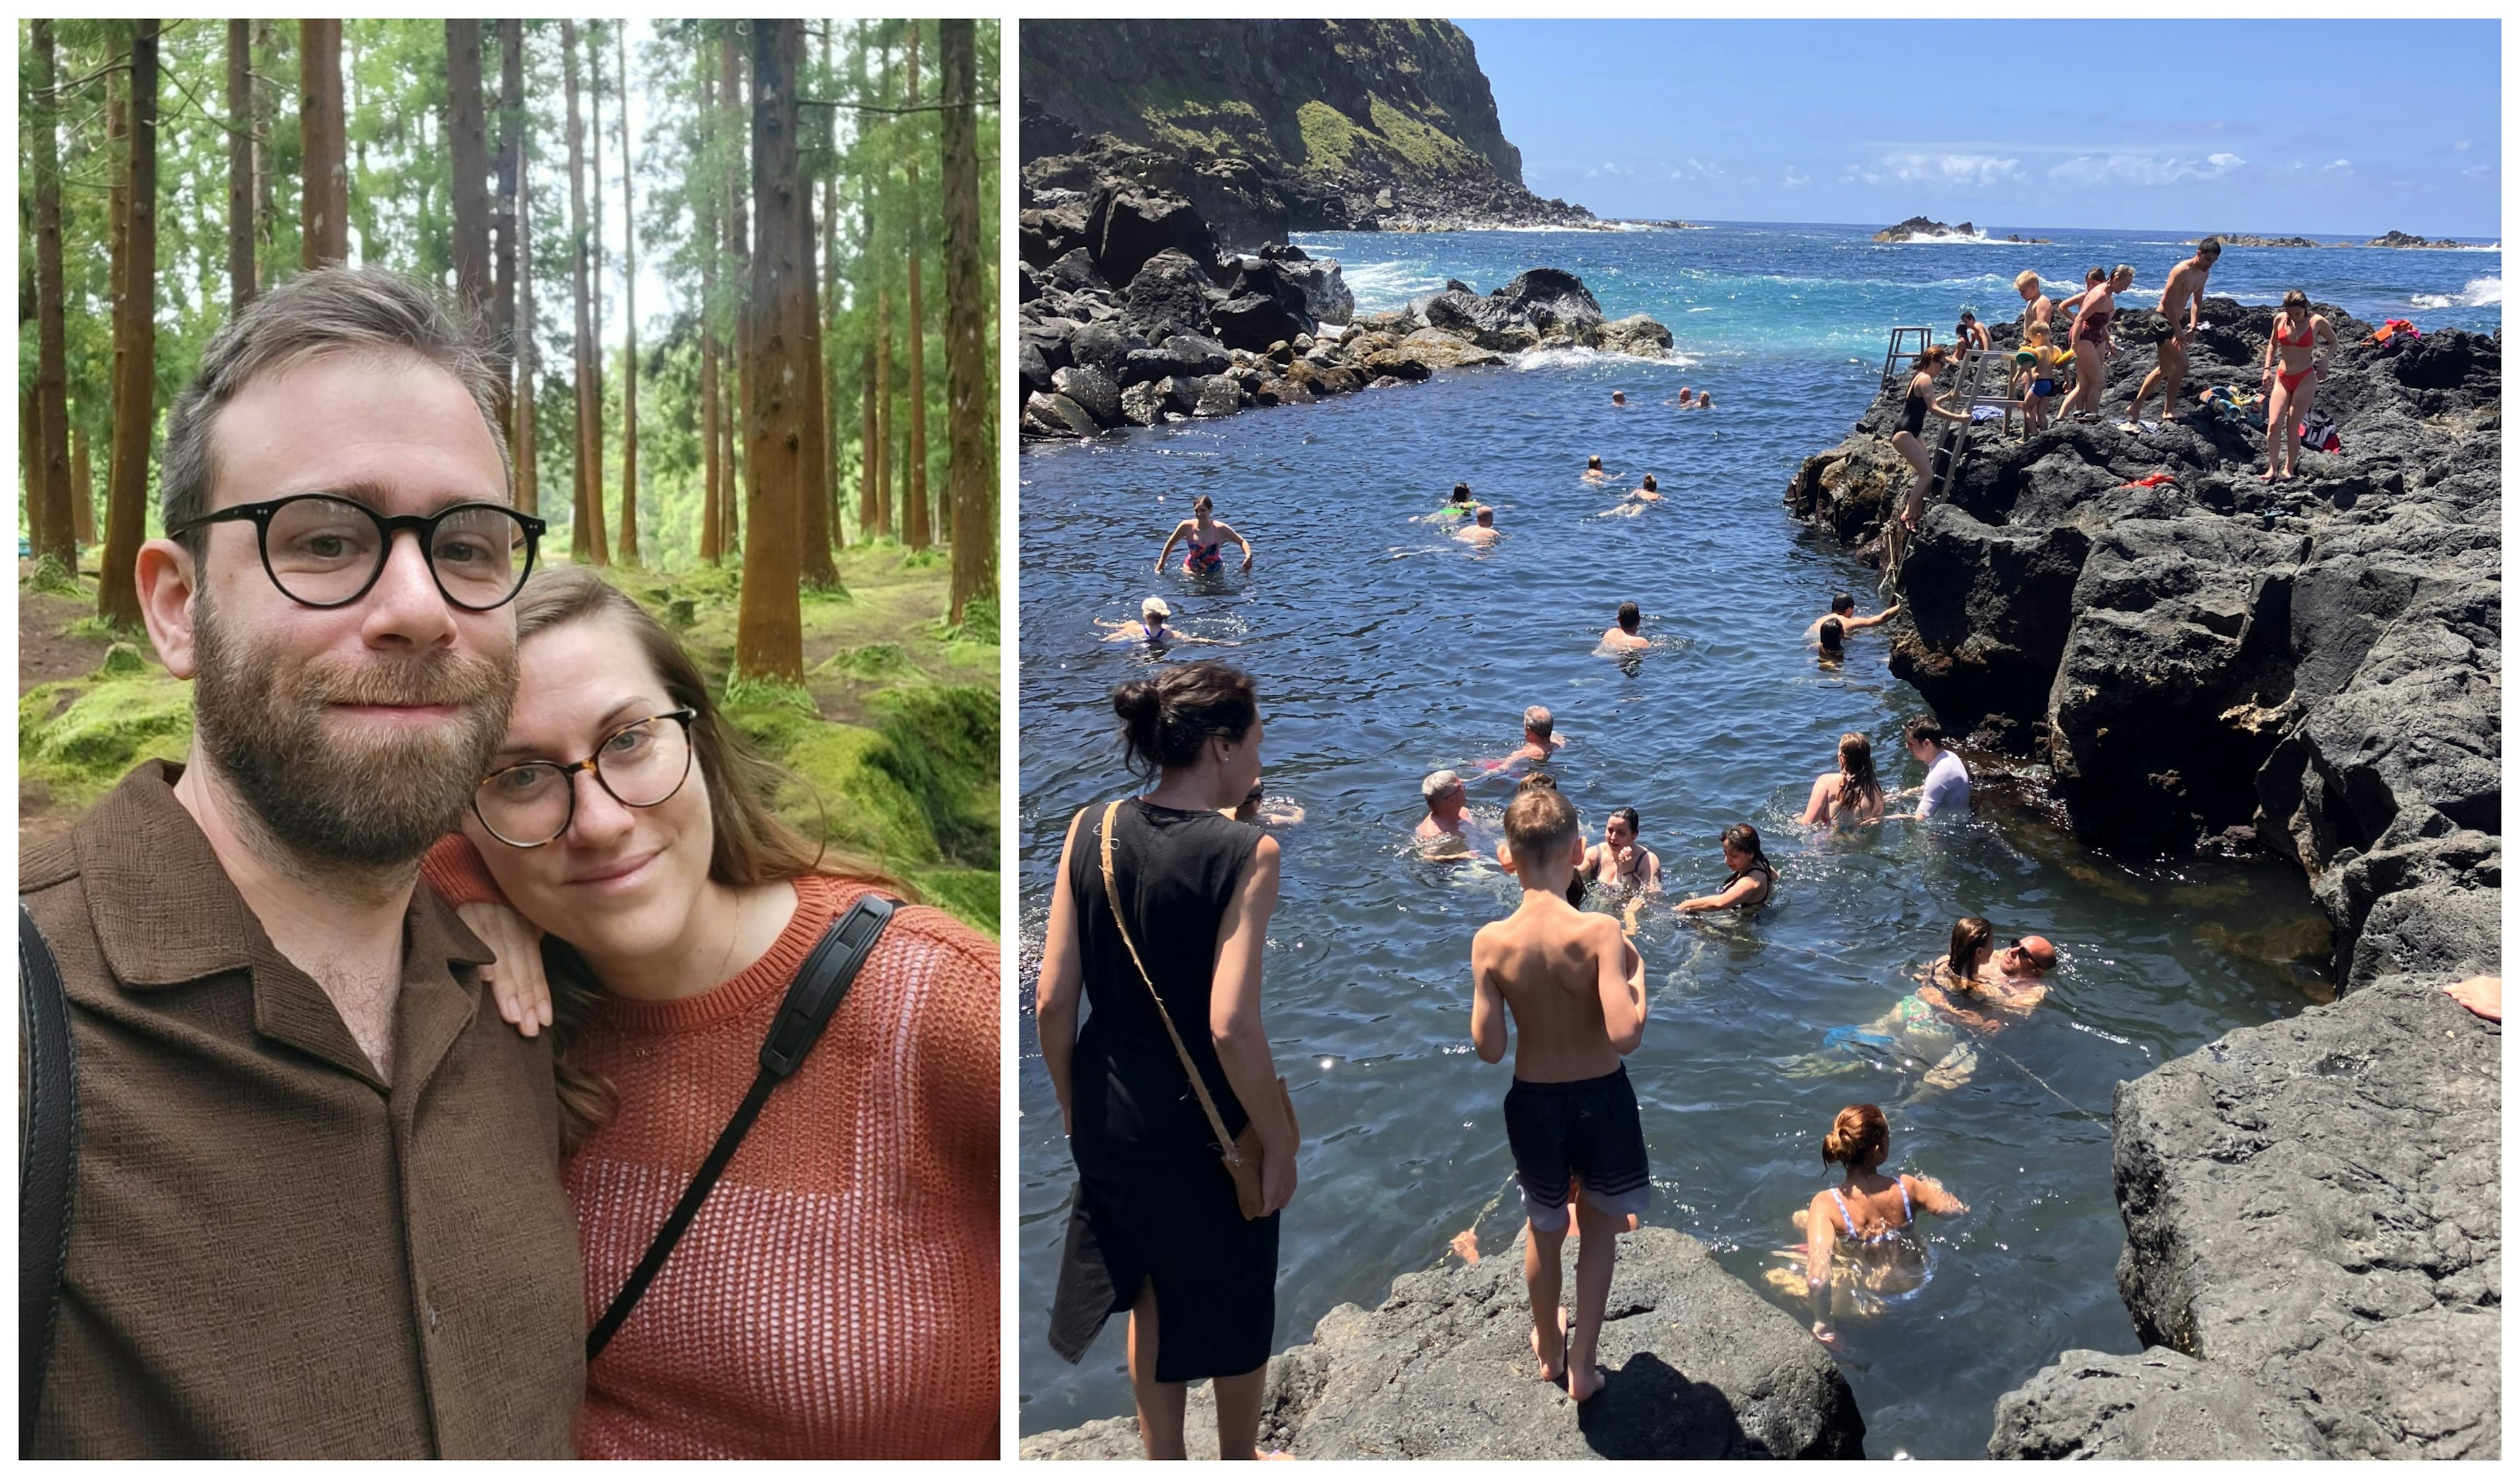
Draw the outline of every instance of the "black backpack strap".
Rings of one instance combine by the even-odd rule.
[[[800,968],[760,1050],[761,1068],[747,1094],[640,1262],[587,1337],[587,1358],[591,1363],[608,1343],[663,1266],[757,1117],[771,1091],[801,1064],[848,991],[897,906],[890,900],[866,893],[826,931]]]
[[[60,1300],[70,1222],[78,1143],[75,1050],[70,1030],[66,991],[57,959],[22,899],[19,960],[25,1091],[22,1136],[21,1227],[21,1457],[29,1456]]]

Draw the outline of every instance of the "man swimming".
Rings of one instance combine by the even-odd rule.
[[[1916,812],[1899,814],[1903,819],[1923,820],[1944,812],[1965,811],[1969,808],[1970,777],[1960,758],[1943,745],[1944,734],[1935,720],[1920,718],[1909,721],[1903,735],[1912,757],[1927,768],[1927,775],[1919,789],[1920,800]]]
[[[2159,343],[2157,366],[2144,378],[2127,411],[2126,427],[2140,424],[2140,410],[2158,384],[2164,392],[2164,418],[2172,416],[2179,405],[2188,362],[2186,346],[2196,331],[2208,275],[2223,249],[2219,238],[2207,237],[2199,245],[2195,255],[2174,267],[2164,287],[2158,310],[2171,321],[2171,333]]]
[[[1832,596],[1829,614],[1817,621],[1806,633],[1807,640],[1816,641],[1823,654],[1833,657],[1842,655],[1842,638],[1849,633],[1881,624],[1897,614],[1900,607],[1896,602],[1870,616],[1854,616],[1855,599],[1851,594],[1840,592]]]
[[[1611,395],[1611,402],[1614,407],[1623,407],[1627,404],[1623,390],[1614,390]]]
[[[1613,653],[1641,650],[1650,646],[1649,642],[1639,634],[1641,612],[1637,603],[1630,601],[1621,604],[1616,612],[1616,624],[1604,630],[1600,640],[1601,649]]]
[[[1415,829],[1414,838],[1424,857],[1459,860],[1471,856],[1465,833],[1466,784],[1462,776],[1448,768],[1428,775],[1420,784],[1427,813]]]
[[[1600,456],[1596,454],[1589,457],[1587,468],[1583,475],[1588,481],[1600,481],[1607,477]]]
[[[1489,769],[1501,769],[1519,762],[1549,760],[1567,743],[1567,740],[1553,735],[1553,716],[1546,706],[1531,705],[1523,713],[1523,744],[1505,758],[1489,764]]]
[[[1501,531],[1496,528],[1493,507],[1482,504],[1475,508],[1473,524],[1457,531],[1454,537],[1466,543],[1482,546],[1492,545],[1500,536]]]

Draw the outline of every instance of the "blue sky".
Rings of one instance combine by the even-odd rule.
[[[2308,22],[2141,19],[2099,23],[1980,21],[1825,22],[1461,22],[1493,87],[1506,136],[1522,151],[1526,186],[1611,216],[1887,224],[1916,214],[2008,230],[2041,227],[2370,236],[2386,231],[2500,240],[2499,23],[2488,21]]]

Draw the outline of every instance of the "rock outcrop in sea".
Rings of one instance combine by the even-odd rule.
[[[1020,213],[1018,365],[1025,397],[1019,430],[1027,437],[1090,437],[1114,428],[1234,414],[1249,407],[1310,402],[1323,396],[1425,380],[1438,368],[1502,364],[1505,354],[1545,344],[1563,344],[1658,357],[1673,345],[1669,330],[1642,314],[1610,322],[1580,279],[1555,268],[1532,268],[1483,297],[1460,282],[1403,308],[1358,320],[1338,265],[1285,245],[1220,254],[1206,221],[1186,198],[1105,177],[1090,193],[1027,190]]]
[[[2382,236],[2364,241],[2321,241],[2302,236],[2273,237],[2219,232],[2215,238],[2228,246],[2255,248],[2302,248],[2360,247],[2408,249],[2462,249],[2466,245],[2450,239],[2429,240],[2393,229]],[[2203,238],[2185,240],[2183,245],[2196,246]]]
[[[1291,231],[1442,231],[1596,223],[1585,208],[1536,197],[1522,185],[1520,153],[1503,135],[1492,94],[1468,37],[1450,22],[1420,20],[1170,20],[1027,21],[1021,38],[1023,180],[1032,190],[1090,190],[1101,175],[1115,175],[1181,195],[1193,202],[1229,249],[1283,244]]]
[[[2321,304],[2342,342],[2314,408],[2339,430],[2337,453],[2304,452],[2296,481],[2264,483],[2264,433],[2204,411],[2193,397],[2216,383],[2254,391],[2272,311],[2208,297],[2182,406],[2147,435],[2116,426],[2168,324],[2157,312],[2122,306],[2113,331],[2124,347],[2097,423],[2057,426],[2018,443],[1987,434],[1928,511],[1906,562],[1891,662],[1984,764],[2005,756],[2039,774],[2085,841],[2131,855],[2260,850],[2301,866],[2332,926],[2336,1003],[2230,1035],[2118,1090],[2114,1182],[2130,1236],[2118,1283],[2148,1352],[2138,1358],[2075,1352],[2003,1401],[1992,1451],[2000,1454],[2493,1456],[2499,1448],[2498,1029],[2472,1018],[2437,989],[2459,975],[2499,969],[2500,338],[2448,329],[2387,348],[2368,342],[2370,326]],[[1911,474],[1889,443],[1903,385],[1878,400],[1842,444],[1806,461],[1785,494],[1795,513],[1869,549]]]
[[[1979,235],[1972,223],[1964,221],[1955,226],[1918,215],[1876,232],[1871,239],[1873,243],[1887,245],[1922,238],[1975,237]]]
[[[1401,1277],[1375,1311],[1343,1304],[1323,1318],[1309,1342],[1291,1347],[1269,1362],[1259,1442],[1301,1458],[1416,1458],[1458,1459],[1861,1457],[1865,1426],[1843,1375],[1801,1322],[1721,1269],[1701,1242],[1671,1229],[1648,1227],[1623,1236],[1598,1357],[1608,1385],[1579,1410],[1560,1387],[1538,1380],[1519,1243],[1477,1263]],[[1133,1415],[1022,1438],[1021,1459],[1121,1459],[1142,1456]],[[1187,1431],[1192,1457],[1216,1457],[1212,1389],[1204,1382],[1192,1386]]]

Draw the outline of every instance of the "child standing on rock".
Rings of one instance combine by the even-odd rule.
[[[1624,938],[1614,916],[1578,911],[1563,896],[1584,849],[1575,808],[1554,788],[1531,788],[1514,797],[1505,815],[1506,845],[1524,894],[1514,914],[1481,928],[1473,941],[1471,1032],[1474,1049],[1486,1063],[1504,1059],[1510,1026],[1521,1035],[1504,1113],[1529,1227],[1525,1270],[1533,1320],[1532,1344],[1545,1381],[1565,1378],[1569,1395],[1580,1404],[1605,1382],[1594,1361],[1616,1259],[1616,1237],[1645,1206],[1651,1188],[1638,1103],[1620,1058],[1641,1044],[1645,1012],[1642,957]],[[1572,1201],[1579,1234],[1574,1320],[1570,1327],[1560,1307],[1562,1251]]]

